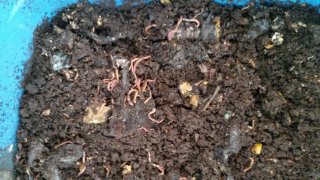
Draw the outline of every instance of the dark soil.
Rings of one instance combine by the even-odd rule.
[[[181,179],[315,179],[320,177],[320,61],[320,17],[317,10],[306,5],[294,5],[286,7],[274,5],[255,7],[251,5],[244,8],[222,7],[209,1],[194,0],[186,3],[176,1],[171,5],[165,6],[159,3],[128,5],[118,8],[78,3],[62,10],[50,21],[44,22],[36,31],[34,37],[34,52],[29,64],[30,68],[23,83],[25,90],[21,103],[20,117],[21,121],[18,136],[19,141],[15,167],[17,179]],[[254,154],[251,147],[258,142],[262,144],[262,154]],[[177,33],[168,33],[176,27]],[[185,18],[178,27],[180,17]],[[199,27],[194,18],[200,22]]]

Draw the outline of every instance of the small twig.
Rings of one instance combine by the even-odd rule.
[[[54,149],[57,149],[62,146],[66,144],[70,144],[73,142],[71,141],[65,141],[61,143],[55,146],[54,145]]]
[[[205,111],[214,99],[219,92],[221,88],[222,87],[218,85],[215,90],[213,94],[202,110],[203,111]]]
[[[162,123],[164,119],[158,120],[155,119],[150,116],[156,112],[156,110],[154,107],[152,111],[148,113],[148,118],[152,121],[158,124]]]
[[[249,158],[250,162],[249,166],[242,171],[245,173],[252,169],[254,162],[254,158],[250,158],[252,157]]]
[[[160,171],[160,175],[159,173],[160,176],[164,175],[164,171],[165,173],[164,167],[154,163],[151,165],[156,168]]]

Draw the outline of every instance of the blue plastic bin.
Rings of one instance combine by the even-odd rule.
[[[53,16],[56,11],[64,7],[77,2],[77,0],[0,0],[0,50],[1,58],[0,65],[0,179],[4,178],[1,174],[4,170],[9,173],[13,166],[14,148],[16,141],[16,133],[19,122],[19,100],[22,94],[23,90],[21,89],[20,82],[23,77],[24,65],[29,58],[32,52],[32,45],[33,31],[35,30],[36,26],[40,24],[44,18]],[[320,6],[320,0],[292,0],[293,3],[307,3],[316,6]],[[235,0],[233,4],[242,6],[247,4],[250,0]],[[228,0],[217,0],[216,2],[223,4],[227,4]],[[274,2],[288,3],[290,1],[282,0]],[[121,6],[121,0],[117,0],[116,4]],[[96,2],[100,2],[104,0],[98,0]],[[94,0],[89,1],[91,2],[95,2]]]

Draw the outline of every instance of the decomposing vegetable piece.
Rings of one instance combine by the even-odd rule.
[[[65,77],[67,81],[75,81],[79,76],[79,75],[77,71],[77,70],[64,69],[63,68],[62,73]]]
[[[194,106],[194,108],[198,107],[199,101],[199,96],[197,95],[192,95],[190,99],[190,101],[189,101],[193,108]]]
[[[168,5],[172,4],[171,0],[160,0],[161,4]]]
[[[293,30],[297,33],[301,27],[305,28],[308,26],[306,24],[301,22],[296,22],[298,23],[293,23],[289,26],[292,28],[293,28]]]
[[[186,97],[190,96],[191,94],[192,89],[192,85],[188,82],[182,82],[179,86],[179,90],[182,95]]]
[[[277,46],[281,45],[283,42],[284,41],[283,34],[279,33],[280,32],[275,32],[271,39],[272,43]]]
[[[261,154],[263,145],[261,143],[258,143],[254,144],[251,148],[251,152],[256,155],[260,155]]]
[[[69,63],[70,59],[69,56],[61,52],[57,52],[53,54],[51,59],[49,60],[51,60],[52,68],[54,71],[58,71],[65,68],[69,68],[70,67]]]
[[[132,172],[132,167],[133,166],[124,164],[120,167],[122,167],[122,175],[125,175],[133,173]]]
[[[108,117],[109,113],[110,109],[111,111],[111,106],[106,106],[106,104],[104,103],[94,103],[86,108],[86,113],[84,117],[83,118],[83,123],[90,124],[97,124],[104,123]]]

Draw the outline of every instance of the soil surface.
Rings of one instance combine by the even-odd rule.
[[[119,7],[81,3],[75,4],[62,10],[50,21],[46,21],[35,31],[33,52],[23,84],[25,91],[21,101],[18,151],[16,157],[16,179],[168,179],[176,180],[223,179],[316,179],[320,177],[320,60],[320,17],[317,10],[306,5],[293,5],[285,7],[276,5],[260,5],[257,9],[253,3],[245,7],[223,7],[209,1],[191,0],[187,2],[175,1],[166,5],[156,2],[145,5],[137,2]]]

